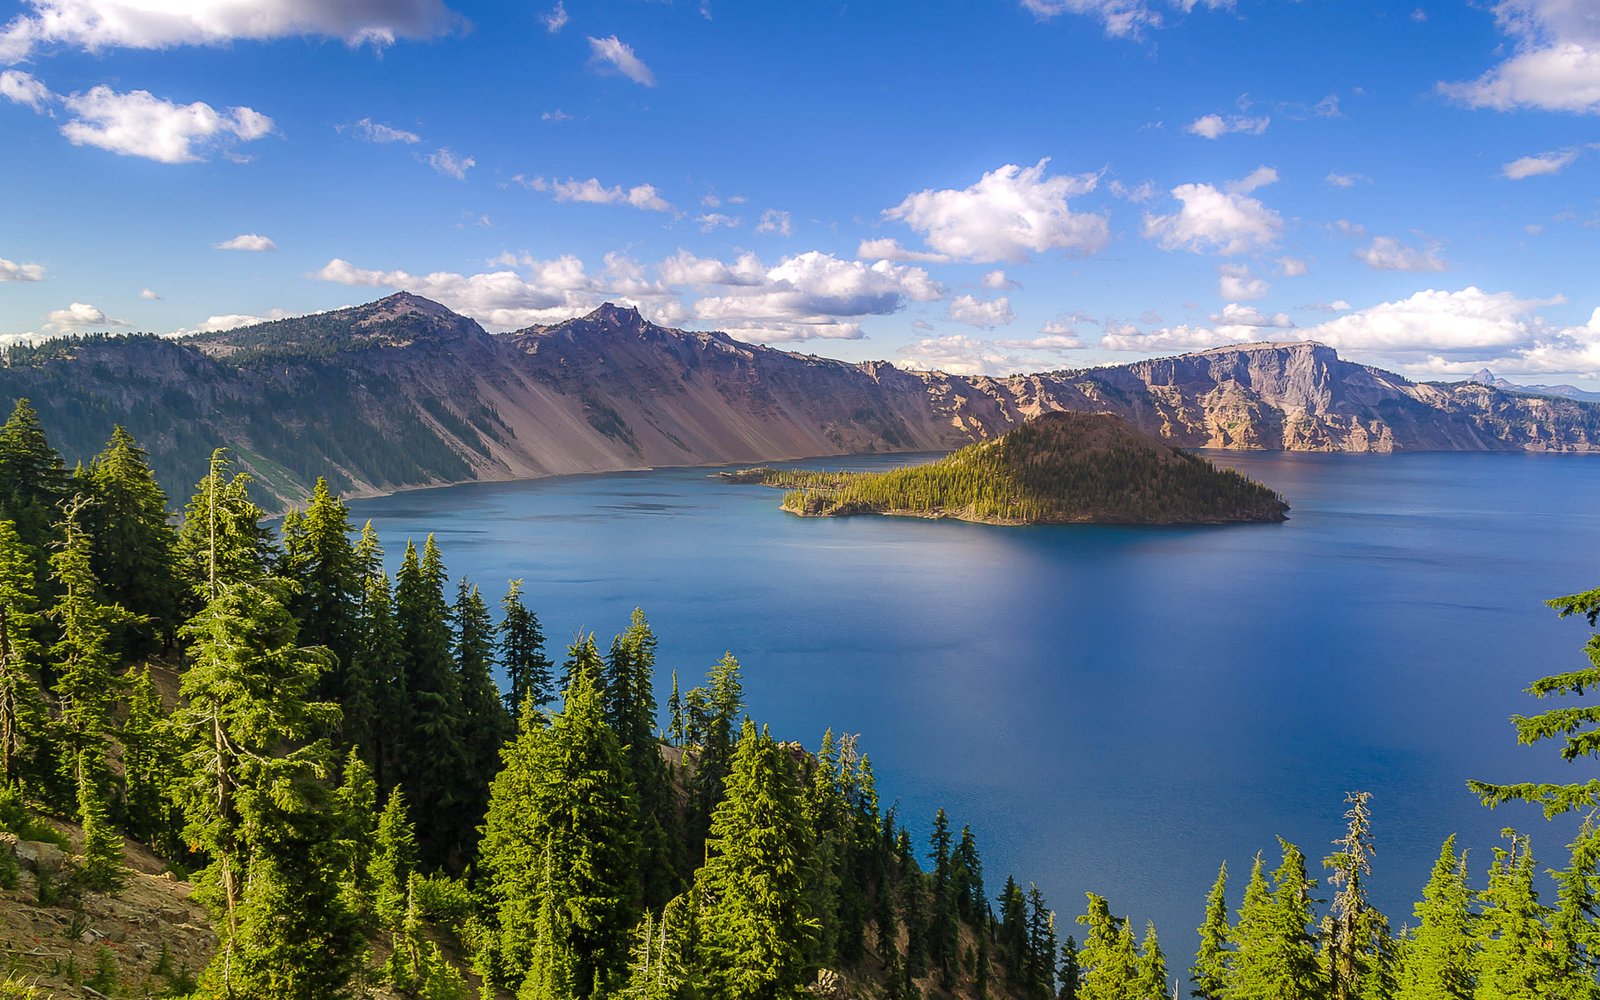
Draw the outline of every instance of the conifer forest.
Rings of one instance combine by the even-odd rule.
[[[901,816],[870,762],[871,733],[771,733],[744,694],[735,650],[698,677],[657,672],[657,640],[644,611],[564,647],[550,642],[522,581],[454,580],[434,539],[379,539],[323,481],[274,526],[222,447],[181,507],[163,492],[138,441],[118,426],[92,461],[69,470],[25,399],[0,430],[0,887],[69,914],[84,898],[116,898],[128,882],[130,851],[150,851],[205,909],[216,945],[203,963],[133,979],[109,961],[81,978],[98,996],[308,1000],[363,997],[549,1000],[777,1000],[804,997],[995,1000],[1600,1000],[1600,833],[1589,820],[1571,843],[1548,843],[1547,831],[1507,831],[1501,844],[1444,843],[1410,913],[1380,913],[1369,897],[1384,819],[1364,790],[1329,804],[1331,853],[1264,836],[1249,871],[1218,870],[1199,928],[1138,926],[1100,894],[1048,901],[1026,874],[987,870],[968,816]],[[1600,635],[1558,672],[1531,682],[1511,737],[1581,763],[1600,750],[1600,710],[1582,700],[1600,681]],[[1485,805],[1534,801],[1549,815],[1589,816],[1600,800],[1600,784],[1474,784]],[[25,949],[9,952],[0,997],[45,997]],[[20,865],[23,844],[55,843],[69,862],[49,879]],[[1600,589],[1551,601],[1558,615],[1600,620]],[[385,551],[404,551],[396,574],[386,572]]]

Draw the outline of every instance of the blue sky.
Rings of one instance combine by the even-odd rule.
[[[1591,0],[1385,3],[1341,0],[1021,0],[771,4],[700,0],[495,4],[430,0],[25,0],[0,5],[0,337],[110,330],[191,331],[362,302],[405,287],[504,331],[584,313],[603,300],[630,302],[657,321],[840,358],[993,373],[1101,364],[1245,341],[1319,339],[1355,358],[1427,378],[1461,378],[1483,365],[1523,381],[1598,383],[1600,363],[1600,5]]]

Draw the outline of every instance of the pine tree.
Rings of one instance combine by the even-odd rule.
[[[557,693],[553,688],[552,664],[544,652],[544,636],[537,616],[524,605],[522,598],[522,579],[510,581],[507,593],[502,600],[503,617],[499,629],[501,638],[500,657],[508,676],[509,688],[505,695],[505,706],[514,719],[531,697],[533,705],[542,707],[553,701]]]
[[[35,670],[41,650],[35,636],[41,621],[36,593],[33,561],[11,521],[0,519],[0,789],[20,779],[25,761],[30,755],[44,725],[44,712]]]
[[[133,837],[167,858],[180,858],[185,850],[181,835],[183,824],[181,812],[172,798],[171,787],[178,774],[179,751],[168,723],[168,714],[147,667],[132,675],[127,702],[127,715],[122,727],[121,738],[126,779],[126,822],[128,831]]]
[[[1154,922],[1149,922],[1135,962],[1135,995],[1143,1000],[1166,1000],[1168,979],[1166,960],[1158,941]]]
[[[986,894],[984,888],[981,860],[974,836],[969,826],[964,825],[952,864],[952,893],[956,901],[960,919],[970,924],[981,925],[986,917]]]
[[[373,911],[382,926],[396,933],[407,908],[408,887],[419,859],[414,829],[409,819],[403,790],[397,786],[390,793],[376,826],[374,844],[369,863],[369,878],[373,895]]]
[[[807,911],[801,871],[808,846],[802,813],[802,791],[793,761],[763,732],[747,721],[743,727],[726,782],[726,795],[715,811],[707,844],[707,863],[696,875],[696,886],[706,904],[701,919],[701,961],[709,993],[730,998],[798,998],[804,994],[805,953],[816,924]]]
[[[1257,857],[1234,936],[1237,948],[1229,975],[1228,1000],[1321,1000],[1326,986],[1317,963],[1315,942],[1310,930],[1311,910],[1310,891],[1315,884],[1306,874],[1304,856],[1295,846],[1279,838],[1283,861],[1273,874],[1273,889],[1268,894]]]
[[[1009,876],[999,898],[1001,903],[1001,938],[1005,945],[1007,977],[1014,982],[1022,976],[1028,941],[1027,936],[1027,913],[1025,896],[1013,877]]]
[[[1600,907],[1600,842],[1592,816],[1587,818],[1573,843],[1569,844],[1570,862],[1566,868],[1552,873],[1558,885],[1557,905],[1550,919],[1554,956],[1562,977],[1561,988],[1563,1000],[1593,1000],[1600,995],[1597,973],[1600,969]]]
[[[1224,1000],[1231,959],[1229,948],[1230,938],[1226,901],[1227,867],[1224,862],[1208,895],[1204,921],[1198,930],[1200,943],[1195,962],[1190,971],[1190,979],[1193,986],[1192,995],[1197,1000]]]
[[[92,565],[107,600],[145,618],[148,624],[135,632],[144,640],[134,644],[144,648],[151,637],[167,635],[176,627],[180,586],[176,576],[176,534],[168,522],[167,497],[156,480],[145,453],[123,427],[117,425],[105,449],[90,462],[85,481],[93,501],[85,510],[87,529],[94,540]]]
[[[818,969],[832,969],[837,967],[839,935],[839,902],[842,880],[841,873],[846,847],[846,803],[839,772],[839,756],[832,729],[826,732],[811,769],[811,780],[806,784],[803,808],[805,824],[811,835],[811,851],[806,863],[807,908],[817,922],[817,933],[812,937],[813,950],[808,957],[809,964]]]
[[[228,583],[179,634],[190,643],[191,665],[181,680],[182,705],[172,714],[173,727],[185,740],[181,793],[188,819],[185,836],[212,858],[201,884],[221,943],[205,980],[212,991],[230,997],[342,997],[353,969],[356,943],[353,918],[338,894],[339,863],[332,846],[336,812],[320,776],[330,768],[329,744],[316,736],[337,724],[337,708],[309,700],[332,654],[298,646],[298,626],[288,610],[284,584]]]
[[[1082,973],[1078,948],[1074,937],[1070,933],[1062,947],[1058,978],[1060,985],[1058,993],[1058,1000],[1078,1000],[1081,995],[1081,987]]]
[[[669,725],[667,734],[669,739],[674,746],[682,746],[685,741],[684,709],[680,693],[677,671],[673,670],[672,675],[672,686],[669,701]]]
[[[641,881],[644,905],[657,910],[680,891],[681,880],[676,867],[682,833],[656,735],[657,705],[654,692],[654,669],[657,640],[640,608],[634,610],[628,630],[615,638],[605,670],[606,719],[622,744],[633,782],[638,821],[636,835],[641,847]]]
[[[406,695],[405,665],[395,618],[390,579],[384,568],[382,547],[376,532],[368,520],[362,531],[354,553],[361,585],[356,608],[356,648],[349,677],[352,683],[365,681],[369,692],[365,700],[371,706],[370,745],[364,747],[373,766],[375,779],[380,789],[392,788],[403,780],[410,730],[409,701]]]
[[[500,748],[515,731],[493,676],[494,654],[494,626],[477,587],[463,579],[458,588],[458,596],[453,612],[456,676],[461,699],[462,730],[460,740],[465,753],[468,773],[461,777],[463,801],[453,837],[459,851],[465,852],[475,839],[474,830],[487,805],[489,784],[498,769]]]
[[[1369,903],[1366,886],[1371,873],[1370,860],[1374,853],[1370,829],[1369,792],[1352,792],[1346,796],[1348,828],[1344,837],[1335,843],[1339,850],[1322,863],[1330,872],[1329,885],[1338,889],[1324,936],[1324,971],[1332,1000],[1388,1000],[1395,992],[1392,947],[1386,918]]]
[[[317,697],[339,703],[344,710],[340,736],[344,745],[370,746],[374,712],[370,680],[363,673],[357,653],[360,636],[358,614],[362,587],[361,566],[353,543],[347,505],[330,491],[325,479],[318,477],[304,512],[295,519],[297,526],[291,529],[289,517],[284,521],[283,574],[299,585],[290,609],[301,624],[303,642],[328,648],[335,656],[334,666],[324,675]]]
[[[1055,994],[1055,982],[1057,945],[1054,928],[1054,914],[1046,908],[1042,894],[1036,884],[1030,884],[1028,895],[1028,931],[1027,960],[1024,967],[1024,976],[1028,995],[1036,1000],[1047,1000]]]
[[[18,398],[5,425],[0,426],[0,518],[11,521],[21,540],[36,562],[43,562],[57,536],[54,527],[59,506],[68,495],[68,475],[62,458],[50,444],[37,415],[27,398]]]
[[[85,887],[104,892],[113,891],[121,886],[124,874],[122,838],[117,835],[110,817],[104,782],[94,776],[108,773],[106,762],[101,757],[105,749],[103,744],[88,746],[79,753],[81,778],[78,783],[78,819],[83,833],[84,845],[79,878]]]
[[[503,752],[504,767],[494,780],[480,853],[502,933],[508,986],[532,979],[535,996],[560,986],[579,998],[610,989],[626,963],[629,933],[638,919],[637,850],[631,783],[622,749],[604,720],[599,693],[587,673],[578,671],[568,689],[563,711],[545,723],[539,712],[523,711],[518,736]]]
[[[1138,980],[1138,959],[1131,930],[1126,927],[1126,922],[1111,915],[1107,900],[1089,892],[1087,912],[1076,919],[1088,929],[1082,949],[1076,956],[1080,978],[1076,995],[1078,1000],[1134,1000],[1138,995],[1135,991]]]
[[[346,909],[364,920],[374,913],[375,886],[372,861],[377,840],[377,788],[370,767],[353,747],[345,757],[341,782],[333,797],[337,814],[336,845],[340,861],[339,888]]]
[[[959,912],[952,884],[953,844],[947,815],[941,807],[936,813],[930,839],[934,866],[932,873],[932,910],[927,928],[929,956],[933,966],[942,972],[941,980],[946,986],[950,985],[957,956],[959,925]],[[1048,961],[1053,962],[1053,948]]]
[[[695,761],[694,784],[688,850],[691,857],[700,854],[709,829],[711,815],[723,796],[723,782],[730,769],[737,724],[744,710],[740,664],[730,651],[708,672],[706,690],[697,688],[688,694],[693,702],[697,690],[704,705],[703,724],[695,724],[701,751]],[[699,715],[691,710],[691,717]]]
[[[458,817],[477,793],[466,786],[467,751],[461,739],[464,728],[462,700],[453,660],[448,607],[444,598],[445,572],[439,550],[430,534],[420,556],[410,542],[397,578],[395,615],[404,671],[405,712],[410,727],[401,757],[403,784],[412,807],[423,868],[431,869],[446,864],[462,846],[457,841]]]
[[[196,491],[186,507],[176,544],[179,575],[189,588],[188,606],[202,605],[216,598],[227,585],[258,581],[266,577],[273,555],[270,531],[261,525],[265,512],[249,498],[250,475],[242,473],[232,474],[232,461],[226,449],[218,448],[212,453],[208,475],[197,484]]]
[[[1562,978],[1548,925],[1549,911],[1539,901],[1534,885],[1536,867],[1527,839],[1508,831],[1509,848],[1497,848],[1486,888],[1481,895],[1482,910],[1478,923],[1479,960],[1475,996],[1478,1000],[1531,1000],[1560,997]]]
[[[1455,852],[1455,839],[1453,835],[1445,841],[1431,875],[1414,910],[1418,923],[1405,944],[1396,1000],[1470,1000],[1474,997],[1477,961],[1471,893],[1467,881],[1465,852],[1458,856]]]

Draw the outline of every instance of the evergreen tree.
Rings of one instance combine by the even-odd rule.
[[[1389,1000],[1394,991],[1393,955],[1387,919],[1369,903],[1366,886],[1371,873],[1370,860],[1374,853],[1370,830],[1369,792],[1353,792],[1346,796],[1348,828],[1344,837],[1335,843],[1339,850],[1322,863],[1330,872],[1328,884],[1337,889],[1324,938],[1324,970],[1332,1000]]]
[[[1479,1000],[1530,1000],[1561,997],[1563,990],[1562,975],[1548,925],[1549,910],[1540,903],[1534,885],[1536,866],[1526,838],[1507,831],[1510,847],[1496,849],[1486,889],[1481,895],[1482,911],[1477,925],[1479,958],[1475,997]]]
[[[942,973],[941,980],[948,987],[952,981],[959,938],[959,910],[952,882],[953,843],[947,815],[942,808],[937,810],[930,839],[934,866],[932,873],[932,910],[926,932],[928,937],[928,949],[932,965]],[[1053,947],[1045,962],[1054,963]]]
[[[1197,1000],[1224,1000],[1231,959],[1229,950],[1230,936],[1226,904],[1227,866],[1224,862],[1208,895],[1204,921],[1198,930],[1200,943],[1195,962],[1190,971],[1190,979],[1193,986],[1191,994]]]
[[[1080,1000],[1082,973],[1078,948],[1074,937],[1070,933],[1062,947],[1058,978],[1060,985],[1058,992],[1058,1000]]]
[[[695,763],[693,797],[688,849],[691,856],[699,855],[709,829],[711,814],[723,796],[723,782],[730,769],[737,724],[744,710],[740,664],[730,651],[708,672],[706,690],[696,689],[689,694],[691,702],[699,700],[704,705],[703,716],[692,712],[700,746]],[[695,691],[701,691],[698,700]]]
[[[1014,982],[1022,976],[1028,941],[1027,934],[1027,917],[1026,898],[1013,877],[1009,876],[1000,896],[1001,908],[1001,938],[1005,946],[1007,977]]]
[[[391,792],[377,822],[370,860],[369,879],[373,895],[373,911],[382,926],[397,933],[407,908],[408,889],[419,858],[414,829],[409,819],[403,790],[397,785]]]
[[[975,838],[969,826],[963,826],[960,839],[952,862],[952,893],[956,901],[960,919],[968,923],[981,926],[986,917],[986,895],[983,881],[982,864]]]
[[[249,498],[250,475],[242,473],[232,474],[232,462],[225,448],[213,451],[207,476],[198,483],[194,495],[186,506],[176,545],[179,574],[189,590],[188,606],[202,605],[216,598],[227,585],[258,581],[266,576],[274,553],[270,533],[261,523],[266,513]]]
[[[1465,852],[1458,856],[1454,850],[1455,839],[1453,835],[1445,841],[1421,899],[1413,908],[1418,923],[1404,946],[1396,1000],[1473,1000],[1477,963],[1471,893],[1467,881]]]
[[[1047,910],[1042,894],[1036,884],[1030,884],[1028,895],[1028,941],[1024,975],[1028,995],[1036,1000],[1047,1000],[1055,995],[1055,958],[1057,951],[1053,913]]]
[[[354,553],[360,581],[355,623],[356,645],[350,676],[352,682],[364,681],[370,686],[366,701],[371,705],[370,745],[365,746],[379,789],[392,788],[403,780],[410,730],[409,701],[406,695],[405,664],[395,619],[391,581],[383,566],[383,552],[376,532],[368,520],[362,531]]]
[[[502,600],[503,617],[500,626],[500,658],[508,676],[509,688],[505,695],[505,706],[514,719],[531,696],[533,705],[541,707],[553,701],[557,693],[553,689],[552,664],[544,652],[544,636],[537,616],[524,605],[522,598],[522,579],[510,581],[507,593]]]
[[[743,727],[726,784],[726,795],[713,816],[705,866],[696,874],[696,886],[705,902],[701,920],[701,962],[709,993],[734,1000],[779,1000],[804,996],[805,952],[816,925],[807,910],[801,873],[808,844],[802,816],[802,791],[793,761],[763,732],[747,721]]]
[[[186,851],[181,836],[183,824],[182,815],[171,795],[171,785],[178,774],[179,752],[167,720],[168,714],[147,667],[133,675],[127,700],[127,715],[122,727],[123,758],[126,777],[126,823],[128,831],[133,837],[167,858],[179,858]]]
[[[333,796],[338,818],[336,845],[340,862],[339,887],[346,909],[364,920],[374,912],[375,883],[373,877],[373,858],[377,840],[377,789],[371,769],[353,747],[344,759],[341,783]]]
[[[567,693],[564,708],[546,726],[538,712],[523,711],[517,739],[505,747],[502,772],[494,779],[480,853],[502,933],[508,986],[533,981],[522,994],[557,995],[567,989],[580,998],[611,989],[626,964],[629,934],[638,917],[637,850],[631,783],[622,749],[604,719],[599,693],[586,672],[578,671]]]
[[[122,838],[117,835],[110,817],[104,782],[93,776],[107,773],[107,764],[101,757],[105,750],[104,744],[88,746],[79,753],[81,777],[78,782],[78,820],[83,833],[84,844],[81,868],[78,874],[82,884],[88,888],[104,892],[113,891],[121,886],[124,874]]]
[[[318,477],[304,513],[284,522],[283,573],[299,585],[291,609],[301,624],[303,642],[328,648],[335,656],[333,667],[323,676],[317,695],[323,699],[338,702],[344,710],[340,736],[346,745],[370,746],[374,709],[370,679],[361,670],[363,663],[357,655],[360,633],[358,610],[361,601],[362,567],[353,543],[347,505],[330,491],[325,479]]]
[[[1134,995],[1142,1000],[1166,1000],[1168,979],[1166,960],[1158,941],[1155,925],[1152,921],[1148,925],[1135,962]]]
[[[1078,1000],[1142,1000],[1135,991],[1138,983],[1138,959],[1131,930],[1126,927],[1126,922],[1111,915],[1107,901],[1096,894],[1088,893],[1088,909],[1077,921],[1088,929],[1081,952],[1076,955],[1080,978],[1076,995]]]
[[[1283,861],[1273,875],[1273,889],[1268,894],[1257,856],[1234,936],[1237,948],[1229,975],[1228,1000],[1321,1000],[1326,986],[1318,966],[1315,942],[1310,931],[1311,907],[1310,891],[1315,884],[1306,874],[1304,856],[1295,846],[1279,838]]]
[[[494,628],[486,606],[477,588],[463,579],[458,588],[458,596],[453,612],[457,686],[461,696],[463,729],[460,736],[469,772],[461,777],[463,805],[459,811],[454,838],[458,850],[465,852],[471,845],[475,828],[487,805],[489,784],[498,769],[500,748],[514,732],[512,721],[503,704],[501,694],[493,678]]]
[[[36,413],[27,398],[18,398],[5,425],[0,426],[0,518],[11,521],[23,545],[27,547],[35,561],[43,562],[56,536],[54,526],[59,506],[68,495],[68,475],[60,455],[50,444]]]
[[[672,686],[669,701],[669,725],[667,735],[673,746],[682,746],[685,741],[684,709],[680,693],[677,671],[673,670],[672,675]]]
[[[24,763],[41,733],[44,716],[35,670],[41,650],[35,636],[40,622],[33,561],[11,521],[0,519],[0,789],[20,779]]]
[[[439,550],[430,534],[420,556],[410,542],[397,578],[395,615],[402,659],[408,728],[402,759],[402,781],[413,812],[423,868],[436,868],[452,860],[459,863],[458,819],[477,794],[467,786],[467,751],[461,740],[464,727],[462,699],[453,659],[448,607],[444,597],[445,573]]]
[[[86,527],[94,540],[92,567],[107,599],[146,619],[148,624],[135,632],[135,648],[146,647],[148,637],[167,635],[176,627],[180,584],[176,577],[175,551],[176,535],[168,521],[167,496],[156,481],[146,454],[120,424],[103,451],[92,460],[85,478],[92,502],[85,510]]]
[[[321,779],[331,763],[328,742],[316,737],[337,723],[337,707],[309,700],[331,657],[326,650],[300,648],[297,624],[288,610],[284,584],[228,583],[179,634],[190,643],[191,664],[180,685],[184,703],[173,713],[173,727],[185,740],[181,793],[188,819],[185,836],[212,858],[201,883],[221,944],[205,979],[211,992],[229,997],[338,997],[344,995],[355,964],[355,925],[338,892],[339,861],[332,846],[337,812]]]
[[[1600,984],[1597,980],[1597,968],[1600,964],[1600,875],[1596,872],[1600,859],[1600,839],[1594,830],[1594,818],[1592,814],[1585,822],[1573,843],[1569,845],[1570,861],[1568,867],[1552,873],[1558,884],[1557,905],[1550,919],[1554,956],[1562,975],[1561,994],[1566,1000],[1593,1000],[1600,995]]]
[[[839,901],[846,847],[847,805],[839,771],[840,759],[831,728],[824,735],[822,743],[811,767],[811,780],[806,786],[803,809],[805,825],[810,832],[811,852],[806,864],[807,908],[817,923],[817,933],[812,937],[813,951],[808,957],[809,964],[818,969],[831,969],[837,966],[839,935]]]
[[[654,669],[657,640],[640,608],[633,611],[629,628],[614,640],[605,670],[606,719],[623,746],[633,784],[638,819],[637,838],[641,846],[641,881],[645,906],[657,910],[680,891],[681,883],[676,867],[682,833],[656,735],[657,705],[654,693]]]

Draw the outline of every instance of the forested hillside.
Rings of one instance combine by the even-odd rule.
[[[1149,1000],[1184,991],[1212,1000],[1398,998],[1594,998],[1600,951],[1600,838],[1588,826],[1550,883],[1535,863],[1527,837],[1510,834],[1475,888],[1465,854],[1448,841],[1413,917],[1385,917],[1368,900],[1374,839],[1368,796],[1351,795],[1345,833],[1317,880],[1299,848],[1280,840],[1273,866],[1259,856],[1240,895],[1220,872],[1193,955],[1173,928],[1165,945],[1091,892],[1079,917],[1052,910],[1037,887],[985,869],[973,830],[939,811],[926,838],[913,835],[877,784],[861,738],[826,734],[813,752],[753,722],[731,652],[686,690],[674,672],[666,706],[655,703],[655,636],[640,612],[608,643],[583,635],[556,661],[517,582],[496,602],[467,579],[452,583],[437,545],[407,541],[397,575],[384,571],[382,544],[323,482],[272,532],[226,452],[215,452],[176,524],[139,443],[119,427],[91,461],[70,473],[29,406],[19,404],[0,431],[0,905],[38,917],[8,941],[3,996],[176,996],[311,1000],[363,996],[765,1000],[814,996]],[[1559,738],[1580,758],[1596,744],[1591,709],[1519,719],[1523,741]],[[1533,798],[1554,812],[1596,805],[1591,786],[1480,786],[1486,801]],[[210,930],[191,927],[189,910],[147,912],[151,863],[194,892]],[[96,927],[183,920],[184,949],[137,950]],[[1591,667],[1537,682],[1536,695],[1580,694],[1600,683],[1600,638],[1591,640]],[[1600,617],[1600,590],[1555,602],[1560,613]],[[98,941],[93,970],[71,949]],[[204,944],[204,968],[182,964]]]
[[[175,496],[204,474],[214,442],[227,441],[241,469],[251,474],[257,501],[278,512],[307,494],[318,477],[346,496],[471,480],[496,480],[677,465],[731,464],[886,451],[948,451],[997,436],[1031,417],[1051,411],[1107,412],[1177,447],[1346,451],[1466,450],[1587,452],[1600,450],[1600,405],[1515,392],[1476,383],[1424,384],[1343,359],[1319,344],[1256,344],[1109,367],[994,377],[903,371],[885,362],[849,363],[743,343],[724,334],[669,329],[646,322],[635,310],[606,305],[583,317],[497,336],[427,298],[401,293],[365,305],[181,339],[96,336],[7,349],[0,358],[0,412],[28,397],[70,465],[93,457],[111,425],[123,425],[146,446],[160,483]]]
[[[895,514],[1008,524],[1075,523],[1212,523],[1283,520],[1288,506],[1274,492],[1232,470],[1218,470],[1210,462],[1145,436],[1111,415],[1058,412],[1042,414],[995,439],[963,448],[933,463],[875,473],[834,473],[787,469],[762,471],[759,482],[788,489],[782,508],[806,516],[835,516],[863,513]]]

